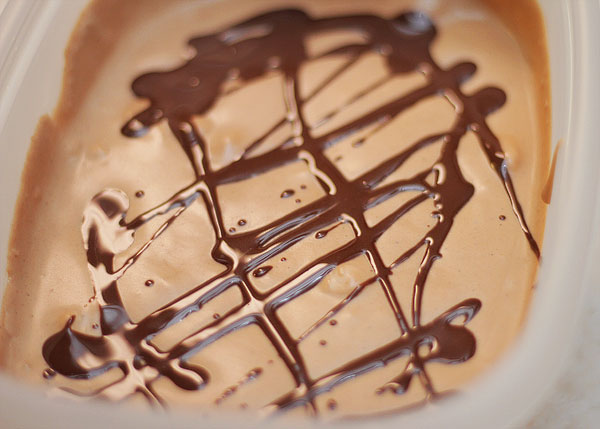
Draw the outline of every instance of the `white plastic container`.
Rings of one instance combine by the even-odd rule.
[[[514,346],[496,366],[453,398],[411,412],[378,419],[343,423],[343,427],[380,428],[413,427],[521,427],[535,411],[559,375],[569,348],[576,334],[577,315],[588,290],[600,276],[600,109],[600,0],[540,0],[546,22],[551,60],[553,115],[553,143],[564,141],[558,156],[553,199],[549,209],[539,281],[524,329]],[[63,51],[73,27],[87,0],[0,0],[0,298],[6,284],[6,260],[8,239],[23,166],[30,140],[39,116],[52,111],[57,101],[62,80]],[[72,401],[47,399],[43,392],[0,374],[0,428],[69,427],[103,428],[108,427],[281,427],[282,422],[231,421],[220,415],[200,422],[198,416],[156,414],[95,402],[76,404]]]

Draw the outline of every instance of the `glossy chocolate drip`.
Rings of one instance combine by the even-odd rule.
[[[417,375],[430,396],[437,394],[426,370],[426,362],[461,363],[475,354],[476,339],[465,326],[477,313],[482,303],[476,299],[465,300],[424,325],[421,320],[423,293],[431,267],[442,255],[441,250],[456,217],[474,194],[474,187],[462,175],[456,154],[462,138],[469,131],[477,135],[480,146],[501,181],[532,251],[539,257],[539,249],[528,228],[508,171],[500,143],[486,124],[486,116],[502,106],[506,97],[502,90],[490,87],[466,96],[459,86],[477,71],[473,63],[461,63],[444,70],[430,57],[429,47],[437,31],[425,14],[410,11],[390,20],[368,15],[313,19],[300,10],[281,10],[257,16],[226,31],[190,40],[197,54],[183,66],[171,71],[145,74],[132,82],[136,96],[150,100],[151,106],[127,122],[121,132],[131,137],[141,136],[160,121],[165,119],[192,164],[197,180],[161,205],[127,222],[128,198],[118,190],[106,190],[94,197],[85,214],[82,230],[97,301],[101,309],[101,337],[92,337],[72,331],[73,318],[44,344],[43,355],[52,370],[71,378],[92,378],[117,367],[123,372],[122,379],[95,392],[123,398],[140,391],[153,403],[163,402],[151,385],[158,377],[167,377],[184,390],[202,389],[211,380],[209,372],[188,362],[189,357],[233,331],[252,324],[258,326],[275,347],[296,381],[296,389],[273,403],[281,410],[306,405],[316,413],[315,398],[346,380],[382,366],[401,356],[410,357],[404,371],[376,391],[403,394]],[[298,70],[309,58],[304,46],[305,37],[325,30],[356,30],[366,35],[365,43],[338,48],[320,55],[344,54],[354,59],[372,51],[384,56],[392,76],[418,71],[427,77],[427,84],[319,137],[311,136],[302,109],[311,96],[300,97]],[[207,207],[216,242],[210,256],[227,269],[136,324],[131,321],[118,295],[117,282],[161,233],[165,231],[192,204],[203,204]],[[205,141],[192,122],[192,117],[208,112],[223,93],[223,86],[233,77],[246,83],[275,70],[283,74],[286,88],[287,121],[300,127],[296,138],[253,158],[250,153],[261,145],[262,137],[254,142],[236,160],[218,170],[212,166]],[[315,379],[310,377],[298,345],[321,324],[336,325],[334,316],[367,288],[381,287],[402,335],[394,341]],[[450,131],[426,137],[353,180],[347,180],[324,154],[325,149],[369,126],[383,126],[412,106],[430,96],[447,96],[461,107]],[[239,230],[224,227],[223,212],[217,197],[216,187],[250,178],[295,161],[305,161],[327,195],[262,227],[245,232],[246,219],[238,220]],[[294,338],[275,312],[285,304],[313,288],[336,267],[360,255],[368,257],[375,275],[360,284],[299,338]],[[305,238],[320,239],[342,225],[350,225],[355,236],[351,241],[309,263],[300,282],[285,281],[264,293],[253,287],[248,277],[264,277],[273,267],[266,262]],[[395,262],[386,266],[376,248],[376,240],[406,213],[429,198],[435,202],[434,226]],[[160,333],[184,319],[230,287],[240,290],[244,302],[225,314],[216,314],[211,323],[165,352],[161,352],[150,342]],[[390,282],[391,271],[418,251],[425,253],[414,281],[411,315],[404,315]],[[414,153],[441,141],[441,153],[434,165],[409,179],[381,184]],[[118,268],[114,267],[115,256],[130,247],[137,229],[161,214],[169,217],[143,247]],[[407,190],[420,193],[374,225],[368,226],[363,212]],[[268,369],[258,368],[238,383],[250,383]],[[232,386],[214,401],[218,404],[234,394],[238,386]],[[296,196],[294,189],[277,190],[283,200]],[[326,85],[341,73],[340,69],[322,84]],[[336,408],[335,400],[327,406]]]

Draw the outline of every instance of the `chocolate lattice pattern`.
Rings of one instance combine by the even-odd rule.
[[[119,367],[123,377],[97,389],[93,393],[119,400],[140,392],[154,404],[164,402],[151,384],[165,376],[182,389],[197,390],[210,383],[210,372],[189,362],[189,357],[234,331],[249,326],[259,327],[288,367],[297,387],[269,404],[278,410],[304,406],[316,414],[315,398],[350,379],[405,356],[409,362],[401,373],[377,390],[403,395],[416,375],[430,397],[437,395],[426,369],[427,362],[460,363],[474,356],[477,340],[465,326],[476,314],[482,304],[475,298],[460,302],[427,324],[420,321],[423,293],[431,267],[439,257],[456,216],[472,197],[475,188],[463,178],[456,155],[461,138],[470,130],[478,137],[480,146],[505,188],[517,218],[533,252],[539,257],[539,249],[527,226],[507,169],[501,145],[486,124],[485,117],[505,103],[504,91],[487,87],[470,96],[462,93],[459,85],[476,72],[473,63],[461,63],[444,70],[430,57],[429,46],[437,32],[424,14],[410,11],[390,20],[368,15],[313,19],[299,10],[283,10],[260,15],[223,32],[191,40],[197,55],[178,70],[142,75],[131,86],[138,97],[150,99],[151,106],[131,119],[121,130],[130,137],[142,136],[157,122],[166,120],[194,168],[196,181],[159,206],[127,222],[128,198],[122,191],[106,190],[95,196],[85,213],[83,231],[88,262],[101,312],[101,337],[91,337],[72,330],[73,316],[62,331],[47,339],[42,352],[50,367],[47,376],[57,373],[73,379],[93,379]],[[226,269],[135,324],[130,320],[117,290],[117,282],[165,230],[192,204],[205,204],[214,233],[213,259]],[[204,140],[191,118],[209,111],[223,93],[223,87],[230,81],[250,82],[268,73],[280,73],[285,83],[284,94],[287,116],[230,163],[214,169]],[[298,345],[324,323],[336,322],[333,317],[368,288],[382,288],[401,335],[397,339],[318,377],[311,377]],[[304,115],[305,104],[362,56],[373,52],[383,57],[392,77],[418,71],[428,83],[316,138],[312,135]],[[240,182],[297,161],[304,162],[326,195],[248,233],[226,229],[216,187]],[[346,137],[365,133],[358,143],[366,142],[409,108],[428,97],[446,97],[455,105],[457,114],[450,131],[428,136],[355,178],[349,181],[323,152]],[[316,286],[337,267],[359,256],[367,257],[374,275],[354,287],[349,294],[299,337],[292,336],[276,311]],[[309,95],[302,98],[298,71],[310,58],[304,44],[306,36],[334,30],[357,30],[364,36],[363,43],[343,45],[319,56],[344,55],[349,61],[329,76]],[[268,261],[305,239],[321,239],[343,225],[351,227],[354,238],[305,265],[296,274],[264,291],[253,286],[251,279],[263,278],[272,268]],[[434,202],[433,225],[411,248],[390,263],[384,263],[375,242],[398,220],[426,200]],[[198,311],[207,303],[232,288],[238,288],[243,302],[164,352],[151,342],[156,336]],[[414,281],[410,315],[404,314],[390,280],[392,270],[421,250],[424,255]],[[441,151],[435,164],[407,179],[387,181],[413,154],[441,141]],[[115,257],[132,246],[135,231],[160,215],[168,217],[149,240],[120,267],[115,267]],[[417,194],[372,225],[366,222],[364,212],[408,190]],[[285,123],[290,125],[294,136],[255,155],[263,142]],[[263,368],[255,368],[244,382],[261,376]],[[216,399],[216,403],[235,393],[235,386]],[[369,94],[370,87],[340,109]]]

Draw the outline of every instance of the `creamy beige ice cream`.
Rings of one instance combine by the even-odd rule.
[[[184,406],[314,415],[327,419],[394,411],[443,396],[489,368],[519,333],[534,283],[546,209],[541,197],[549,164],[549,98],[547,62],[542,17],[534,2],[468,1],[275,1],[147,2],[93,2],[84,14],[68,46],[63,95],[53,116],[42,118],[30,150],[10,245],[9,279],[0,322],[0,363],[4,370],[30,382],[46,384],[50,393],[78,397],[97,396],[173,407]]]

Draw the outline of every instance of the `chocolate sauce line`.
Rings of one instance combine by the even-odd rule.
[[[344,186],[347,182],[340,172],[335,166],[323,153],[323,148],[317,141],[313,140],[308,127],[303,125],[302,132],[303,143],[302,147],[309,151],[313,158],[317,169],[321,171],[334,183],[336,194],[338,201],[352,200],[354,192],[347,192],[347,190],[355,191],[352,188]],[[365,243],[365,247],[376,273],[380,276],[382,288],[399,324],[402,333],[407,332],[407,325],[406,320],[387,274],[387,270],[379,254],[374,247],[374,239],[369,243]],[[368,230],[364,216],[364,207],[346,204],[345,210],[350,217],[358,224],[358,230],[354,232],[359,238],[363,231]],[[302,124],[306,124],[303,114],[303,102],[300,95],[299,84],[294,85],[294,93],[293,97],[296,101],[298,105],[297,110],[298,118]],[[295,82],[299,82],[296,69],[290,77]],[[331,186],[324,190],[331,192]]]
[[[318,85],[316,86],[314,90],[305,97],[305,101],[309,101],[321,91],[334,81],[344,71],[349,69],[357,62],[360,57],[359,55],[354,55],[354,56],[337,68],[325,79]]]
[[[340,311],[351,301],[358,296],[361,292],[365,290],[365,287],[373,282],[377,277],[373,277],[368,280],[361,283],[352,290],[345,298],[332,308],[323,316],[316,322],[305,330],[301,335],[297,337],[297,341],[301,341],[308,337],[311,333],[324,324],[328,321]]]
[[[422,368],[427,361],[435,362],[452,363],[467,361],[475,353],[475,337],[463,327],[451,324],[457,317],[466,316],[464,324],[468,323],[480,309],[481,303],[475,299],[467,299],[448,310],[433,321],[420,327],[414,332],[415,336],[403,336],[390,343],[371,352],[322,377],[316,385],[312,393],[316,396],[323,393],[331,391],[337,385],[363,372],[384,366],[393,360],[405,355],[411,356],[412,365],[408,364],[407,368],[411,373],[422,372]],[[443,336],[447,342],[438,345],[434,352],[423,358],[414,353],[415,349],[434,338],[437,340]],[[385,390],[405,388],[413,374],[404,373],[381,388]],[[310,393],[287,404],[281,404],[287,407],[294,407],[307,401]],[[461,340],[470,346],[463,350],[456,348],[450,352],[454,340]],[[454,334],[463,338],[453,338],[452,335],[444,337],[439,331],[455,331]],[[398,381],[403,378],[406,385],[402,386]],[[447,349],[446,353],[442,352],[444,344]],[[404,390],[394,393],[404,393]]]
[[[313,127],[316,131],[321,126],[326,124],[330,120],[349,106],[361,100],[365,96],[369,94],[385,84],[385,83],[389,82],[391,78],[389,76],[385,76],[385,77],[377,81],[365,89],[362,90],[352,97],[348,101],[324,116],[320,119],[316,121],[316,123]],[[308,99],[304,101],[311,101]]]
[[[179,69],[142,75],[131,84],[137,97],[149,99],[152,105],[127,122],[121,131],[129,137],[139,137],[160,120],[166,120],[192,165],[197,181],[160,205],[127,222],[128,199],[121,191],[107,190],[95,196],[86,212],[82,229],[90,272],[101,314],[101,337],[95,337],[72,331],[73,318],[44,344],[43,354],[51,369],[70,379],[92,379],[118,366],[124,377],[95,392],[113,399],[123,399],[139,391],[154,403],[165,404],[151,384],[164,376],[184,390],[199,390],[212,381],[208,370],[188,362],[196,353],[229,334],[252,324],[259,327],[274,347],[296,381],[296,388],[271,403],[282,410],[303,406],[318,415],[317,397],[346,381],[404,356],[409,358],[403,371],[376,392],[403,394],[416,376],[430,396],[437,394],[424,366],[429,362],[461,363],[474,355],[477,341],[466,326],[482,305],[477,299],[468,299],[423,325],[421,309],[427,278],[452,227],[454,218],[474,195],[474,188],[462,175],[456,154],[461,140],[469,130],[478,136],[480,145],[505,188],[515,215],[534,253],[539,257],[539,249],[529,230],[507,169],[501,144],[484,122],[487,115],[504,105],[506,95],[498,88],[485,88],[470,96],[462,94],[459,86],[476,72],[474,63],[461,63],[445,71],[435,64],[428,49],[437,32],[430,20],[420,12],[406,12],[391,20],[365,15],[313,19],[300,10],[281,10],[260,15],[219,34],[207,35],[190,41],[197,55]],[[132,323],[120,299],[117,282],[141,255],[191,204],[205,205],[216,240],[210,255],[224,270],[136,323]],[[249,82],[268,73],[281,74],[287,115],[249,145],[237,159],[216,171],[211,164],[206,142],[191,118],[208,112],[223,93],[223,88],[233,75],[240,82]],[[311,377],[299,344],[369,287],[381,287],[399,327],[399,338],[317,378]],[[293,162],[304,162],[326,193],[323,197],[252,231],[229,234],[226,228],[216,189],[225,184],[238,182]],[[374,127],[355,143],[362,145],[406,110],[427,98],[445,96],[462,106],[450,131],[423,138],[351,181],[345,178],[323,151],[369,127]],[[368,52],[377,52],[385,58],[390,74],[352,97],[349,101],[316,122],[320,127],[396,75],[413,72],[423,73],[429,82],[319,137],[313,137],[304,117],[304,106]],[[295,339],[276,313],[278,309],[316,287],[335,267],[360,256],[367,257],[375,274],[360,284]],[[322,31],[351,29],[366,35],[365,43],[342,46],[318,56],[345,55],[349,60],[325,78],[304,100],[301,96],[299,70],[310,58],[304,48],[305,37]],[[318,257],[265,292],[253,287],[252,277],[269,275],[273,258],[312,235],[324,239],[331,230],[345,224],[351,225],[355,238]],[[405,214],[430,199],[434,201],[436,223],[421,239],[386,267],[376,247],[376,240]],[[233,286],[241,292],[242,302],[165,351],[158,350],[152,340]],[[391,270],[425,247],[424,255],[414,281],[410,321],[405,317],[390,280]],[[410,156],[436,142],[441,142],[441,152],[434,165],[412,177],[383,184]],[[167,217],[157,231],[116,271],[113,259],[132,245],[135,231],[157,216]],[[370,227],[363,212],[407,190],[418,194]],[[294,137],[259,155],[252,155],[270,135],[287,122],[292,125]],[[216,404],[236,393],[237,387],[225,391]]]

